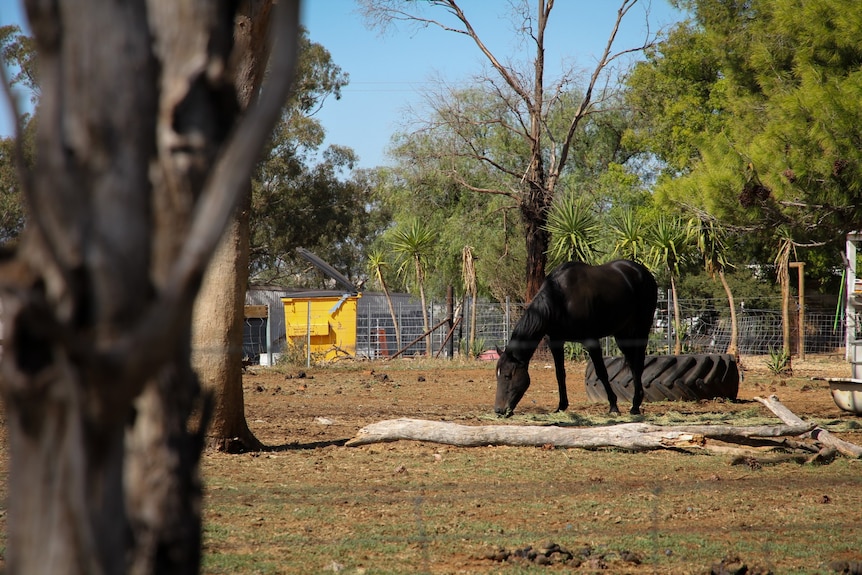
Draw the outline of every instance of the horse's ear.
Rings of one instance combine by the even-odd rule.
[[[504,351],[504,349],[499,347],[500,346],[495,346],[496,351],[498,355],[502,355]]]

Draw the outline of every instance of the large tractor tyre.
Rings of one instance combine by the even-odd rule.
[[[739,385],[739,373],[734,356],[726,354],[688,354],[684,355],[669,355],[647,356],[642,379],[646,401],[685,400],[694,401],[702,399],[723,398],[736,399]],[[613,391],[622,400],[631,401],[634,390],[631,372],[623,357],[605,357],[604,361]],[[585,374],[586,391],[588,399],[595,402],[606,402],[607,398],[604,387],[597,377],[592,362],[588,362]]]

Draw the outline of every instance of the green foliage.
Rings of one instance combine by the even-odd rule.
[[[433,250],[436,238],[433,230],[418,219],[394,229],[387,237],[389,246],[398,259],[398,275],[404,278],[409,278],[408,285],[412,284],[416,288],[420,288],[425,284],[426,273],[433,254]]]
[[[726,278],[729,284],[737,306],[744,302],[745,309],[775,309],[781,293],[775,282],[774,274],[769,274],[765,277],[759,277],[748,268],[741,267],[726,274]],[[726,295],[720,283],[715,281],[704,271],[690,271],[682,275],[679,282],[678,288],[685,298],[694,299],[709,299],[722,300],[726,299]]]
[[[613,255],[643,263],[645,257],[649,251],[649,239],[647,235],[648,223],[645,211],[624,207],[611,215],[609,219],[609,227],[614,239]]]
[[[307,276],[299,275],[309,266],[294,254],[297,247],[307,248],[356,281],[365,276],[365,250],[389,221],[386,211],[373,195],[377,182],[375,173],[354,172],[348,180],[343,174],[352,169],[356,158],[352,150],[335,145],[320,151],[324,136],[322,127],[314,115],[329,96],[337,97],[349,78],[332,61],[329,53],[321,46],[311,42],[303,35],[297,89],[283,111],[282,120],[275,130],[268,148],[253,177],[252,192],[250,274],[253,280],[262,283],[288,283],[293,286],[303,283],[308,287],[323,287],[326,278],[316,272]]]
[[[680,217],[666,214],[662,214],[657,217],[648,230],[648,236],[649,250],[648,261],[653,268],[665,270],[675,277],[680,275],[681,265],[690,261],[693,253],[692,236],[684,221]]]
[[[782,349],[777,350],[770,348],[768,358],[766,361],[766,365],[770,372],[771,373],[776,376],[787,375],[792,373],[791,358],[789,351]]]
[[[646,52],[644,61],[637,64],[628,79],[626,99],[633,121],[623,140],[631,147],[656,155],[664,164],[664,172],[672,176],[689,171],[698,158],[700,147],[708,135],[720,129],[725,97],[725,83],[720,81],[721,73],[718,59],[704,34],[699,32],[695,23],[683,22],[674,27],[662,42]]]
[[[596,257],[596,250],[599,228],[597,219],[591,208],[584,199],[575,197],[571,194],[567,194],[554,203],[549,213],[546,229],[552,236],[548,253],[549,259],[549,267],[553,267],[569,261],[580,261],[588,263],[593,263]]]
[[[22,203],[16,159],[16,139],[11,138],[0,138],[0,245],[6,245],[14,242],[23,229],[25,222],[25,211]],[[33,126],[31,121],[26,129],[24,149],[25,161],[30,166],[33,162]]]
[[[484,338],[477,338],[472,342],[467,338],[461,339],[461,353],[466,357],[473,359],[475,359],[485,351],[487,347],[487,343]]]
[[[589,354],[582,344],[575,342],[564,342],[564,358],[569,361],[585,361],[589,359]]]
[[[21,197],[18,170],[18,154],[15,137],[0,138],[0,245],[7,245],[14,242],[23,229],[26,217]],[[36,54],[32,39],[22,34],[20,28],[13,25],[0,27],[0,61],[11,74],[9,81],[14,94],[20,87],[29,92],[34,103],[38,97],[37,68]],[[22,140],[20,149],[25,168],[33,167],[35,157],[35,122],[28,114],[21,118]]]
[[[774,255],[764,251],[763,246],[775,244],[774,229],[784,224],[798,244],[819,245],[805,254],[819,263],[829,258],[831,265],[819,265],[813,280],[821,285],[830,284],[831,267],[839,266],[844,233],[857,228],[862,214],[862,108],[857,104],[862,98],[862,13],[840,0],[801,3],[797,0],[760,0],[753,2],[727,2],[723,0],[687,0],[678,3],[691,12],[693,21],[679,25],[630,76],[628,100],[636,117],[630,137],[660,159],[664,171],[655,194],[661,204],[682,204],[703,210],[740,236],[733,246],[733,261],[770,261]]]
[[[9,79],[12,88],[23,88],[30,92],[31,102],[35,103],[38,99],[39,94],[38,73],[38,61],[33,39],[23,34],[21,28],[15,25],[0,26],[0,59],[3,63],[13,73]]]

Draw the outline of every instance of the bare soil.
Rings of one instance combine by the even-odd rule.
[[[294,367],[250,368],[244,377],[246,412],[250,428],[272,451],[237,455],[208,452],[202,468],[207,486],[206,573],[246,572],[246,565],[260,573],[520,573],[524,572],[695,573],[822,573],[849,572],[862,557],[862,462],[841,457],[827,465],[737,463],[732,457],[669,451],[644,453],[505,447],[462,448],[415,442],[401,442],[355,447],[343,446],[362,426],[382,420],[406,417],[481,425],[550,424],[565,416],[551,413],[557,404],[557,391],[549,359],[537,358],[530,367],[534,381],[511,420],[493,417],[494,375],[492,362],[453,363],[410,360],[339,365],[306,369]],[[862,445],[862,418],[837,408],[823,378],[848,376],[849,368],[840,356],[820,356],[793,362],[793,375],[778,377],[769,372],[763,358],[742,358],[743,376],[738,400],[645,403],[645,422],[660,418],[692,423],[752,420],[781,423],[753,397],[774,394],[799,417],[820,423],[842,438]],[[583,380],[585,363],[572,363],[568,368],[571,421],[631,421],[630,415],[607,418],[607,405],[587,402]],[[536,563],[537,550],[553,543],[562,550]]]
[[[607,405],[587,402],[583,379],[585,363],[568,365],[570,407],[566,415],[552,414],[558,396],[549,359],[538,358],[530,365],[534,382],[511,419],[498,419],[491,413],[495,387],[493,363],[404,360],[368,363],[350,362],[308,369],[284,366],[249,369],[244,376],[245,408],[250,428],[271,450],[257,453],[231,454],[207,451],[201,464],[205,488],[203,573],[209,574],[572,573],[654,574],[765,573],[831,574],[862,571],[862,461],[839,456],[829,464],[765,463],[696,451],[660,451],[633,453],[610,449],[592,451],[543,447],[457,447],[409,441],[353,447],[343,445],[363,426],[383,420],[406,417],[481,425],[567,424],[592,425],[631,421],[631,416],[608,417]],[[847,376],[850,370],[841,356],[794,360],[792,376],[775,377],[760,358],[743,358],[744,376],[738,400],[645,403],[643,421],[747,424],[780,423],[753,397],[774,394],[800,417],[817,422],[843,439],[862,445],[862,417],[841,411],[832,401],[825,378]],[[7,471],[6,441],[0,445],[0,474]],[[0,508],[0,527],[5,533],[5,513]]]

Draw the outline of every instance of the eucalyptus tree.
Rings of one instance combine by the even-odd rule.
[[[252,180],[251,225],[249,276],[256,282],[273,284],[296,283],[307,263],[295,253],[298,246],[309,249],[358,283],[365,271],[364,251],[388,220],[373,196],[376,174],[372,171],[355,169],[358,157],[351,148],[335,145],[323,146],[325,133],[316,113],[331,99],[338,99],[350,78],[333,60],[326,48],[309,40],[304,33],[301,41],[301,55],[296,91],[284,108],[282,116]]]
[[[539,0],[533,8],[527,0],[513,4],[513,20],[521,35],[519,40],[531,47],[532,59],[529,68],[505,61],[494,52],[476,30],[459,0],[432,0],[422,3],[405,3],[398,0],[361,0],[368,21],[381,28],[406,21],[419,27],[434,26],[468,37],[485,58],[491,72],[477,79],[485,94],[492,95],[496,103],[496,113],[483,104],[484,114],[477,114],[470,101],[461,99],[462,106],[451,106],[445,85],[442,94],[429,95],[428,101],[436,113],[426,129],[443,129],[450,135],[449,145],[429,150],[432,155],[453,160],[447,176],[470,191],[504,196],[520,213],[526,256],[526,294],[528,301],[537,292],[545,278],[550,235],[546,228],[548,214],[576,141],[584,135],[583,125],[608,97],[609,69],[620,57],[651,45],[649,38],[634,48],[616,49],[616,37],[621,24],[639,0],[624,0],[620,2],[606,42],[584,84],[576,92],[574,78],[578,76],[574,69],[564,70],[556,82],[549,84],[545,75],[546,67],[545,37],[554,7],[554,1]],[[501,156],[483,144],[483,137],[495,132],[507,153]],[[486,186],[478,185],[461,170],[464,166],[487,172]]]
[[[35,160],[34,153],[35,123],[30,114],[23,114],[21,120],[21,130],[17,137],[0,138],[0,247],[14,242],[22,231],[25,223],[25,210],[22,202],[18,168],[19,164],[31,169]],[[37,80],[38,67],[33,39],[25,35],[17,25],[0,26],[0,61],[7,69],[9,74],[7,92],[13,98],[21,93],[29,94],[31,103],[38,102],[39,88]]]
[[[438,240],[433,244],[435,272],[426,285],[429,295],[442,298],[448,287],[462,284],[462,252],[465,244],[473,246],[477,277],[477,293],[484,295],[490,294],[503,301],[506,297],[523,298],[523,284],[522,264],[523,242],[518,242],[517,219],[503,197],[495,194],[476,194],[450,177],[454,163],[464,178],[468,178],[472,186],[490,188],[497,183],[488,179],[488,174],[467,166],[464,159],[450,160],[432,157],[433,150],[447,146],[447,135],[438,131],[396,135],[392,149],[394,166],[376,171],[379,184],[375,186],[375,198],[396,225],[409,224],[420,213],[425,223],[436,230]],[[385,247],[383,242],[378,242],[378,247]]]
[[[8,573],[198,573],[201,567],[202,495],[199,466],[212,398],[203,392],[191,366],[192,308],[206,267],[235,208],[284,101],[295,69],[299,2],[280,2],[272,17],[281,39],[257,104],[241,115],[236,73],[251,47],[242,33],[235,36],[234,23],[248,27],[248,3],[123,1],[80,0],[73,5],[25,0],[38,57],[40,94],[33,170],[19,164],[28,223],[14,251],[2,260],[3,350],[0,381],[9,449],[5,566]],[[23,146],[19,121],[16,142]]]
[[[342,239],[337,235],[327,235],[326,230],[339,234],[362,214],[351,201],[362,196],[363,188],[336,176],[338,168],[350,165],[354,158],[351,151],[339,148],[327,149],[318,165],[312,165],[313,156],[323,139],[323,130],[313,115],[328,97],[338,97],[347,78],[323,47],[311,42],[302,31],[299,38],[299,56],[296,90],[283,103],[279,119],[217,252],[205,275],[201,295],[196,301],[194,320],[194,366],[207,388],[213,390],[215,399],[213,421],[208,433],[208,443],[216,448],[234,451],[257,450],[262,446],[246,422],[243,406],[242,381],[242,360],[245,298],[250,272],[255,273],[258,280],[275,282],[281,258],[292,256],[300,240],[293,232],[301,231],[318,240],[318,244],[301,246],[318,249],[321,243]],[[240,107],[245,108],[255,100],[264,77],[266,58],[266,32],[272,0],[257,0],[243,3],[244,13],[236,24],[235,42],[246,47],[247,58],[234,62]],[[358,257],[347,248],[336,253],[343,254],[356,270]]]

